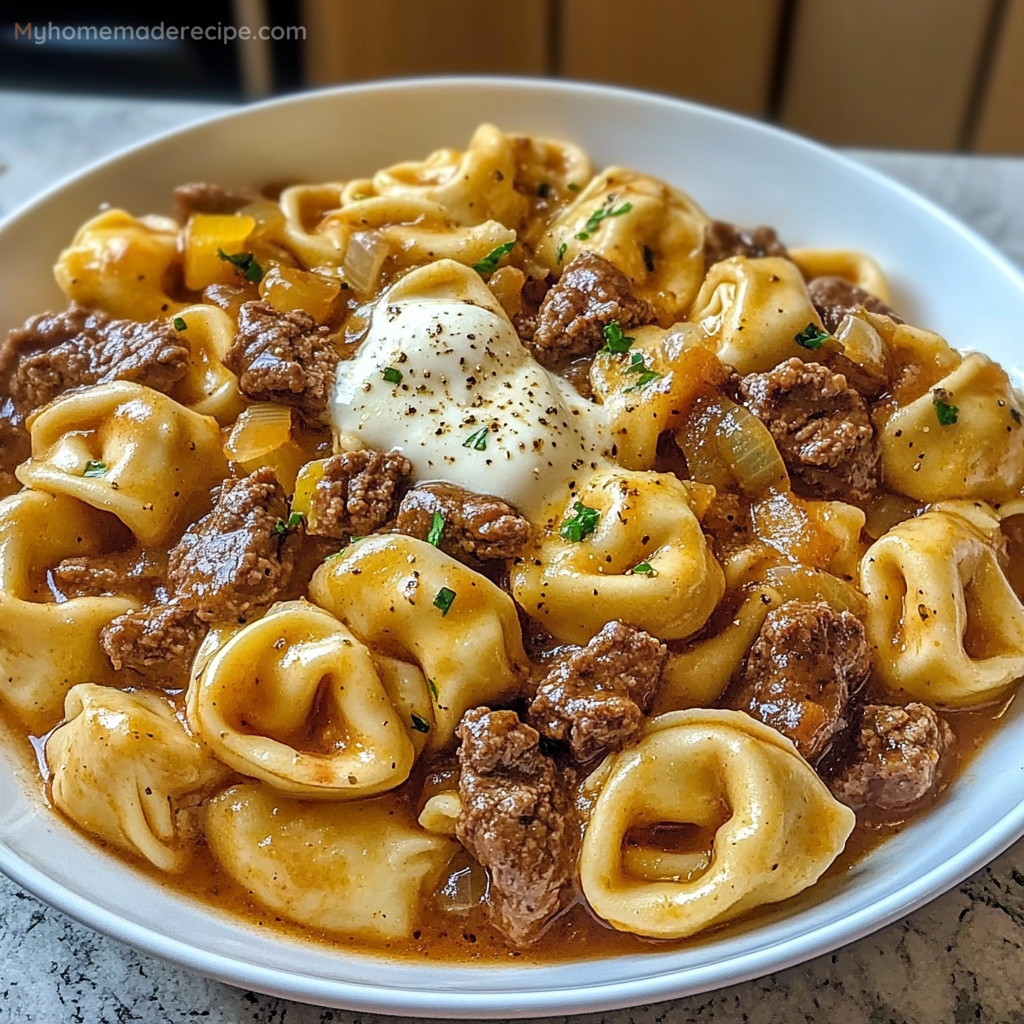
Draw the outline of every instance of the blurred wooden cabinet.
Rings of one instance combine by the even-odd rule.
[[[305,61],[307,82],[317,84],[416,74],[480,72],[558,76],[611,83],[669,93],[767,119],[835,144],[935,149],[974,147],[983,151],[1024,152],[1024,0],[507,0],[503,3],[457,0],[299,0],[306,30]]]

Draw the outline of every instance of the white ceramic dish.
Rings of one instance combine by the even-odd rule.
[[[61,302],[50,267],[79,224],[106,202],[140,213],[166,211],[172,186],[185,181],[208,180],[231,186],[279,181],[344,179],[445,146],[463,146],[479,122],[577,142],[590,151],[596,165],[627,164],[659,176],[691,193],[711,214],[747,225],[772,224],[787,243],[862,248],[879,260],[893,281],[896,309],[959,346],[980,348],[1007,364],[1020,357],[1019,326],[1024,320],[1024,279],[987,244],[940,210],[894,183],[820,146],[747,120],[665,98],[590,86],[524,80],[466,79],[395,82],[316,93],[249,108],[166,135],[112,157],[57,186],[0,226],[0,330]],[[603,1010],[713,989],[797,963],[863,936],[930,900],[988,861],[1024,833],[1024,708],[1018,701],[995,736],[935,808],[839,879],[828,880],[749,927],[679,950],[651,950],[610,960],[532,967],[513,962],[494,968],[394,962],[287,941],[179,897],[91,845],[45,808],[35,775],[0,751],[0,867],[17,883],[87,925],[149,953],[229,983],[319,1004],[424,1017],[504,1017]]]

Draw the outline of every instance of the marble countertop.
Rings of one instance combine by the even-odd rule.
[[[639,1024],[703,1022],[757,1024],[782,1021],[806,1024],[1018,1024],[1024,1020],[1024,839],[982,871],[911,916],[837,952],[762,979],[701,996],[602,1014],[558,1018],[565,1024]],[[0,876],[0,1024],[128,1024],[180,1024],[202,1021],[212,1024],[374,1024],[398,1020],[372,1014],[327,1010],[230,988],[142,955],[82,927]],[[85,164],[133,142],[220,109],[203,104],[130,101],[0,92],[0,217]],[[852,155],[924,193],[978,230],[1024,267],[1024,159],[906,154],[856,151]]]

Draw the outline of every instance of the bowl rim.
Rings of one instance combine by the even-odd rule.
[[[484,990],[432,989],[343,981],[256,965],[220,952],[203,950],[104,909],[22,859],[0,836],[0,871],[30,893],[84,925],[133,948],[215,980],[276,996],[358,1011],[444,1018],[506,1018],[605,1011],[696,994],[757,978],[828,953],[879,930],[936,898],[999,855],[1024,834],[1024,794],[1015,806],[947,861],[849,916],[811,926],[799,935],[704,965],[609,982],[519,990],[510,986]],[[0,235],[71,185],[134,154],[203,126],[273,108],[300,105],[331,94],[400,93],[409,90],[464,88],[537,91],[625,99],[695,112],[761,135],[780,137],[896,194],[948,228],[992,263],[1024,294],[1024,273],[990,242],[941,207],[901,183],[843,153],[775,125],[672,96],[602,84],[527,76],[450,75],[396,78],[325,87],[217,111],[116,150],[61,178],[0,220]]]

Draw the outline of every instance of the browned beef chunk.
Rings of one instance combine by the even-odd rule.
[[[116,670],[127,668],[142,672],[161,664],[174,665],[186,671],[206,633],[207,626],[195,616],[195,612],[181,604],[167,603],[156,605],[117,617],[101,630],[100,643]]]
[[[0,403],[0,494],[12,492],[17,489],[13,472],[16,467],[28,459],[31,453],[30,438],[22,416],[18,413],[10,399],[2,399]]]
[[[134,550],[89,557],[74,557],[63,560],[50,571],[53,587],[67,599],[112,594],[135,594],[148,601],[162,581],[164,567],[161,562],[152,561],[144,554]]]
[[[272,469],[263,467],[244,479],[225,481],[212,511],[190,527],[169,555],[170,569],[168,579],[173,599],[195,610],[197,617],[205,622],[243,620],[248,611],[271,604],[287,584],[293,568],[294,554],[290,536],[280,530],[289,515],[286,496]]]
[[[247,396],[258,401],[277,402],[293,406],[308,419],[315,421],[323,417],[333,386],[339,355],[329,337],[329,328],[316,325],[316,321],[303,311],[277,312],[270,304],[263,302],[248,302],[240,306],[237,335],[224,360],[226,366],[238,375],[240,388]]]
[[[23,327],[10,331],[0,353],[0,378],[7,376],[10,395],[16,407],[23,415],[47,403],[71,388],[120,380],[133,381],[160,391],[167,391],[187,373],[191,352],[181,341],[172,325],[164,319],[143,323],[122,319],[111,319],[107,314],[73,306],[65,312],[32,317]]]
[[[520,312],[512,317],[513,323],[521,339],[525,343],[529,342],[534,336],[537,324],[537,316],[541,306],[551,286],[550,277],[539,278],[528,276],[523,284],[520,294],[522,306]]]
[[[844,317],[857,309],[862,307],[868,311],[889,316],[899,323],[903,322],[885,302],[842,277],[832,276],[814,278],[808,285],[808,292],[826,330],[834,334]]]
[[[194,213],[209,214],[232,214],[249,204],[262,198],[257,192],[247,189],[236,191],[227,190],[217,184],[201,183],[189,183],[176,187],[173,191],[177,219],[184,224]]]
[[[804,758],[813,759],[827,747],[833,735],[845,724],[843,716],[850,696],[864,684],[870,670],[870,656],[862,623],[848,611],[837,613],[825,602],[790,601],[770,612],[748,656],[733,705],[791,738]]]
[[[928,707],[918,702],[905,706],[867,705],[853,731],[854,747],[849,761],[831,780],[830,786],[837,799],[856,809],[868,806],[884,810],[897,810],[909,807],[927,796],[938,781],[940,765],[945,755],[953,750],[954,738],[951,728]]]
[[[847,386],[846,378],[817,363],[807,363],[793,357],[765,373],[749,374],[739,383],[740,393],[750,409],[769,429],[791,474],[794,491],[805,497],[864,501],[877,487],[880,455],[877,439],[866,404],[859,394]]]
[[[704,243],[705,266],[709,267],[715,263],[736,256],[744,256],[750,258],[775,257],[788,257],[787,249],[779,239],[775,230],[771,227],[761,226],[749,231],[743,230],[728,222],[715,220],[706,227]]]
[[[428,537],[436,514],[443,516],[444,526],[439,547],[460,560],[468,557],[484,560],[510,558],[517,555],[530,537],[530,523],[499,497],[476,494],[454,484],[438,482],[418,485],[406,494],[399,507],[396,524],[400,532],[423,539]]]
[[[529,708],[529,721],[544,735],[555,740],[568,740],[574,757],[580,761],[586,761],[621,746],[638,730],[656,692],[667,656],[667,647],[645,632],[620,622],[610,622],[584,647],[569,647],[563,651],[553,667],[539,685]]]
[[[515,945],[524,945],[536,939],[571,894],[578,834],[574,804],[553,761],[540,751],[537,731],[521,722],[513,711],[467,710],[457,730],[461,743],[458,754],[461,771],[459,787],[462,807],[457,824],[457,838],[491,874],[489,913],[496,927]]]
[[[528,344],[536,358],[542,363],[550,365],[566,358],[596,352],[604,343],[603,328],[615,320],[626,330],[657,322],[654,310],[647,302],[634,296],[628,278],[614,265],[595,253],[584,251],[568,264],[558,282],[548,291],[537,316],[533,335]]]
[[[382,453],[367,449],[333,456],[326,461],[323,473],[311,496],[307,530],[311,535],[340,539],[368,534],[378,529],[390,518],[399,490],[411,474],[412,468],[408,460],[397,451]]]

